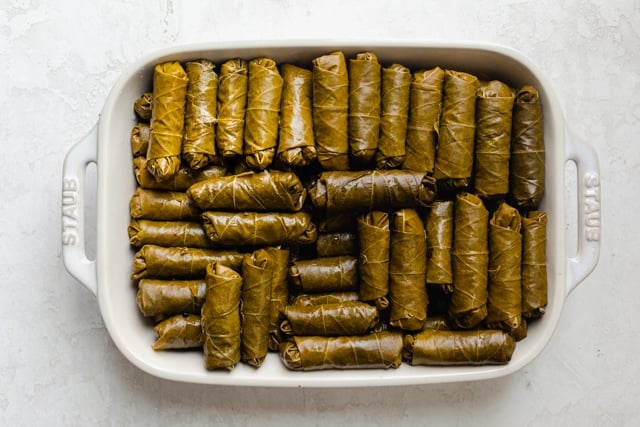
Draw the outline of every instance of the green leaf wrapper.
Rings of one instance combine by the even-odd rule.
[[[155,351],[164,350],[198,348],[203,346],[203,338],[201,320],[201,315],[190,314],[186,315],[178,314],[160,322],[153,327],[157,335],[157,339],[152,347]]]
[[[436,201],[432,205],[426,217],[425,224],[427,239],[427,272],[426,283],[433,284],[446,285],[445,290],[451,292],[451,285],[453,282],[452,265],[451,261],[454,229],[454,201]]]
[[[241,329],[240,306],[241,291],[243,283],[242,277],[235,271],[218,263],[212,263],[207,266],[206,273],[207,288],[205,301],[202,307],[201,314],[202,329],[204,341],[203,345],[205,366],[208,370],[223,369],[232,370],[241,359]]]
[[[163,220],[167,221],[178,220],[199,220],[201,216],[201,211],[187,194],[183,192],[161,191],[149,190],[138,187],[134,193],[130,200],[130,213],[132,218],[138,219]]]
[[[206,292],[206,283],[204,279],[190,280],[173,280],[151,279],[143,279],[138,282],[138,287],[136,297],[137,304],[141,312],[145,317],[164,316],[169,316],[183,313],[200,314],[201,307],[204,301]]]
[[[136,280],[149,277],[160,278],[201,278],[205,276],[207,263],[215,262],[228,266],[234,269],[239,269],[244,255],[234,250],[203,249],[182,247],[164,247],[153,245],[145,245],[134,255],[133,268],[131,279]]]
[[[381,67],[375,54],[367,52],[357,54],[355,59],[350,59],[348,72],[349,82],[349,110],[348,114],[349,146],[351,156],[358,164],[367,164],[373,159],[377,149],[380,125],[381,85]]]
[[[280,162],[287,167],[294,167],[306,166],[316,160],[317,156],[313,132],[312,99],[313,72],[290,64],[284,64],[281,69],[283,85],[281,104],[281,111],[277,155]]]
[[[326,170],[349,170],[348,154],[349,150],[348,131],[349,85],[349,79],[345,57],[342,52],[334,52],[317,58],[312,61],[313,65],[313,105],[312,112],[314,135],[319,163]]]
[[[268,260],[267,266],[272,272],[270,304],[269,343],[269,350],[277,351],[282,340],[282,335],[280,331],[280,320],[281,310],[288,304],[289,296],[288,282],[287,282],[289,266],[289,249],[274,247],[267,247],[265,249]]]
[[[375,210],[394,210],[404,208],[426,207],[436,196],[436,184],[433,178],[420,172],[397,170],[369,170],[365,171],[324,171],[309,190],[309,195],[314,206],[320,209],[325,209],[329,215],[339,212],[367,212]]]
[[[292,172],[287,172],[273,170],[258,172],[245,172],[240,174],[221,177],[214,177],[194,184],[186,192],[202,210],[208,210],[267,211],[299,211],[303,206],[307,192],[297,176]]]
[[[381,310],[386,308],[389,304],[388,298],[389,288],[390,237],[391,235],[388,212],[373,211],[358,217],[358,235],[360,250],[358,260],[358,267],[360,274],[360,284],[359,291],[361,300],[374,303]]]
[[[196,182],[212,176],[222,176],[226,174],[226,167],[215,165],[209,165],[201,170],[193,171],[187,167],[181,167],[175,175],[164,181],[160,182],[156,181],[146,167],[147,162],[145,158],[141,156],[134,158],[133,163],[134,173],[136,180],[141,188],[158,190],[179,191],[184,191]]]
[[[546,235],[547,213],[542,211],[530,211],[522,219],[523,244],[522,267],[522,316],[528,319],[532,319],[540,317],[544,314],[547,303],[547,290]]]
[[[153,108],[151,120],[151,132],[147,156],[147,168],[157,181],[165,181],[173,177],[179,171],[184,125],[184,116],[188,78],[180,63],[175,61],[155,65],[153,79]]]
[[[236,58],[226,61],[221,65],[217,98],[217,125],[215,137],[217,150],[223,157],[228,158],[243,155],[245,118],[247,102],[248,78],[248,61]]]
[[[472,174],[474,153],[476,91],[479,85],[478,79],[470,74],[446,69],[444,81],[443,107],[439,129],[439,136],[434,175],[436,179],[444,181],[451,188],[463,188],[468,186]]]
[[[439,124],[442,107],[444,72],[441,68],[436,67],[429,70],[421,70],[414,73],[411,81],[409,116],[407,128],[406,147],[405,146],[406,156],[401,168],[428,173],[433,172],[435,166],[436,150],[438,138]]]
[[[405,336],[405,343],[404,358],[412,365],[444,366],[457,365],[485,365],[504,364],[509,362],[515,349],[515,341],[508,333],[498,330],[451,331],[445,330],[425,330],[417,334]]]
[[[457,196],[454,211],[454,234],[452,263],[453,271],[453,291],[449,311],[453,324],[460,328],[472,328],[479,324],[486,316],[488,270],[488,212],[480,198],[470,193],[462,193]]]
[[[411,82],[411,74],[410,69],[398,63],[382,69],[381,88],[381,102],[380,135],[376,155],[376,166],[380,169],[395,168],[401,166],[405,159],[405,145],[409,111],[409,102]]]
[[[277,142],[281,100],[283,87],[283,80],[276,65],[275,61],[269,58],[254,58],[249,63],[249,74],[244,136],[244,149],[245,161],[251,169],[262,170],[271,164],[275,156]]]
[[[290,305],[285,307],[283,311],[284,320],[281,324],[281,329],[286,335],[309,336],[339,336],[362,335],[372,330],[378,322],[379,317],[378,310],[374,307],[364,302],[357,301],[310,305]]]
[[[513,110],[512,134],[510,168],[510,191],[517,207],[524,209],[535,209],[539,204],[544,194],[545,182],[545,157],[544,128],[542,108],[537,89],[526,84],[517,93]]]
[[[259,249],[250,254],[245,254],[242,266],[243,285],[241,293],[241,318],[242,322],[241,341],[241,360],[255,367],[261,366],[269,349],[269,332],[271,309],[271,286],[273,273],[269,265],[269,253],[263,249]]]
[[[390,325],[405,330],[420,330],[424,325],[427,315],[428,297],[426,289],[426,265],[427,261],[425,228],[417,212],[411,209],[406,209],[395,212],[391,217],[390,224],[391,233],[390,240],[391,246],[389,272],[389,301],[390,310],[389,321]]]
[[[228,246],[271,246],[296,243],[303,244],[310,244],[316,241],[317,235],[316,225],[311,220],[311,215],[305,212],[287,213],[263,212],[236,212],[208,211],[203,213],[204,225],[205,232],[213,244]]]
[[[309,294],[300,294],[294,297],[290,303],[290,305],[300,305],[304,306],[337,303],[353,301],[359,301],[359,296],[357,291],[344,291],[342,292],[332,292]]]
[[[211,244],[206,235],[202,226],[201,222],[183,221],[158,221],[143,219],[132,219],[128,228],[128,232],[130,244],[134,247],[140,247],[147,244],[169,247],[181,247],[204,248],[211,247]]]
[[[358,246],[358,234],[351,232],[338,232],[334,233],[326,233],[318,234],[318,237],[316,241],[316,252],[318,257],[328,257],[344,255],[356,255],[359,253]]]
[[[402,353],[403,341],[401,332],[378,332],[361,336],[321,337],[316,336],[294,337],[292,341],[288,341],[282,344],[280,349],[281,359],[287,368],[293,370],[306,371],[328,369],[364,369],[381,368],[386,369],[399,367],[402,361]]]
[[[509,190],[509,165],[511,138],[512,115],[514,96],[508,85],[499,81],[494,80],[482,86],[478,91],[476,106],[476,116],[474,182],[475,193],[481,197],[493,197],[507,194]]]
[[[289,280],[292,285],[301,289],[305,292],[323,292],[356,290],[358,286],[359,281],[357,265],[357,257],[353,256],[340,256],[338,257],[332,257],[318,258],[310,260],[297,260],[289,267]]]
[[[518,210],[503,202],[495,212],[489,223],[489,249],[488,296],[486,326],[491,329],[501,329],[507,332],[517,329],[520,323],[522,299],[521,288],[522,239],[521,230],[521,218]]]
[[[184,136],[182,150],[182,156],[192,169],[201,169],[216,157],[214,124],[217,116],[217,102],[218,76],[214,70],[214,65],[210,60],[201,59],[196,61],[186,62],[185,67],[189,82],[187,89],[184,122]]]
[[[146,156],[148,149],[149,142],[150,138],[151,129],[149,123],[138,122],[132,129],[130,139],[132,153],[134,157],[141,156]]]
[[[147,92],[134,101],[134,111],[138,116],[142,120],[149,122],[152,116],[153,100],[153,93]]]

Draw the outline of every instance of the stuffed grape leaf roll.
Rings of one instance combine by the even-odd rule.
[[[157,181],[165,181],[170,179],[179,171],[184,125],[184,116],[188,78],[186,73],[181,64],[175,60],[155,65],[153,79],[153,105],[151,121],[151,132],[147,156],[147,168]]]
[[[450,70],[446,70],[444,80],[443,108],[439,128],[439,136],[434,175],[436,179],[448,187],[455,188],[462,188],[467,187],[472,176],[474,152],[476,92],[479,85],[478,78],[468,73]]]
[[[381,95],[380,91],[381,81],[381,67],[375,54],[370,52],[357,53],[355,58],[349,60],[349,111],[348,115],[349,145],[351,157],[360,165],[367,165],[374,157],[377,149],[379,136]]]
[[[412,209],[403,209],[392,214],[390,224],[391,233],[390,240],[391,245],[389,271],[389,305],[390,309],[389,320],[390,325],[405,330],[421,330],[427,317],[428,296],[426,288],[426,266],[427,262],[426,237],[424,225],[417,212]]]
[[[522,209],[536,209],[544,195],[545,183],[545,151],[543,113],[538,90],[534,86],[524,85],[517,93],[513,110],[513,117],[510,166],[510,191],[516,206]]]
[[[240,309],[241,291],[243,283],[242,277],[234,270],[221,264],[213,262],[206,267],[206,278],[207,286],[205,302],[202,307],[201,316],[205,367],[209,370],[220,369],[232,370],[241,359],[241,324]]]
[[[312,112],[314,135],[319,163],[326,170],[349,170],[348,154],[349,150],[348,131],[349,85],[349,80],[346,61],[343,52],[334,52],[313,59]]]
[[[280,211],[288,211],[292,212],[299,211],[302,207],[306,198],[306,190],[295,173],[273,170],[258,172],[246,172],[238,174],[212,178],[195,183],[186,192],[202,210],[210,210],[259,211],[263,212]]]
[[[357,290],[359,279],[357,265],[357,257],[353,256],[338,256],[336,257],[327,257],[308,260],[298,260],[292,263],[289,269],[289,280],[292,285],[303,290],[305,292],[323,292],[338,291]]]
[[[406,152],[405,148],[409,109],[409,103],[411,80],[411,72],[408,68],[400,64],[394,64],[382,69],[381,92],[380,135],[376,155],[376,167],[382,169],[395,168],[401,166],[405,159]]]
[[[444,366],[457,365],[484,365],[505,364],[510,361],[516,345],[513,337],[500,330],[484,330],[462,331],[440,330],[426,329],[416,334],[405,335],[405,343],[404,358],[412,365]]]
[[[277,152],[278,159],[285,167],[298,167],[308,165],[317,159],[317,151],[315,145],[313,130],[312,105],[312,95],[313,73],[309,70],[290,64],[284,64],[281,69],[283,84],[281,104],[281,111]]]
[[[273,59],[269,58],[254,58],[249,63],[249,76],[247,94],[247,102],[244,135],[244,150],[246,165],[255,170],[263,170],[272,163],[276,153],[281,99],[283,87],[283,80]]]
[[[243,155],[245,119],[247,101],[248,79],[248,63],[245,59],[233,58],[221,64],[217,97],[217,124],[215,136],[217,150],[223,157],[228,158]]]
[[[360,250],[358,257],[358,265],[360,276],[360,284],[359,291],[361,300],[374,303],[381,310],[388,306],[389,280],[390,245],[391,233],[388,213],[380,211],[372,211],[358,217],[358,235]]]
[[[311,220],[311,215],[305,212],[287,213],[265,212],[243,212],[205,211],[203,215],[205,232],[213,244],[228,246],[272,246],[297,243],[302,244],[310,244],[316,241],[317,235],[316,225]]]
[[[479,324],[487,316],[487,291],[489,254],[488,245],[488,212],[480,198],[470,193],[460,193],[456,198],[454,210],[454,232],[452,266],[453,270],[453,290],[449,310],[449,314],[455,326],[461,328],[472,328]]]
[[[184,313],[199,314],[205,298],[206,290],[206,283],[204,279],[188,280],[172,280],[150,279],[142,279],[138,282],[138,286],[136,296],[136,302],[142,314],[146,317],[152,317],[160,315],[167,316]]]
[[[534,319],[540,317],[544,314],[547,303],[547,287],[546,238],[547,226],[547,216],[546,212],[540,211],[530,211],[522,219],[523,244],[522,265],[522,317],[529,319]]]
[[[189,81],[186,93],[186,101],[184,117],[184,137],[182,149],[182,156],[192,169],[201,169],[216,157],[214,124],[217,117],[217,103],[218,75],[214,70],[215,66],[211,61],[204,59],[187,62],[185,68]]]
[[[343,302],[312,305],[288,305],[282,311],[284,319],[281,324],[281,330],[287,335],[310,336],[337,336],[362,335],[372,330],[377,323],[379,318],[378,310],[373,306],[361,301],[354,301],[350,302]]]
[[[367,170],[365,171],[328,171],[322,172],[309,191],[309,195],[314,206],[320,209],[326,209],[327,213],[331,214],[339,212],[367,212],[375,210],[393,210],[408,208],[426,207],[436,196],[436,183],[433,178],[420,172],[400,170]]]
[[[154,331],[156,332],[157,338],[152,347],[155,350],[185,349],[202,347],[203,341],[201,318],[199,314],[178,314],[162,321],[154,326]]]
[[[347,369],[398,368],[402,362],[402,354],[403,342],[402,333],[386,331],[366,335],[331,337],[309,336],[297,336],[283,343],[280,348],[281,359],[288,369],[299,371],[307,371],[327,369]]]
[[[409,116],[407,128],[406,147],[406,157],[402,165],[403,169],[432,173],[435,166],[436,150],[438,138],[440,115],[442,108],[444,70],[438,67],[428,70],[421,70],[414,73],[411,81]]]

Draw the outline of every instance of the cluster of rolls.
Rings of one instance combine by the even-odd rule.
[[[278,352],[289,370],[397,368],[404,360],[413,365],[500,364],[509,362],[518,340],[526,336],[527,321],[541,317],[547,303],[546,250],[546,213],[538,209],[544,190],[544,146],[542,112],[537,90],[528,84],[515,91],[502,81],[481,81],[472,74],[438,68],[414,70],[396,63],[384,68],[372,52],[360,53],[348,61],[340,51],[314,58],[308,69],[292,64],[277,65],[271,58],[232,59],[222,63],[219,77],[212,61],[166,62],[154,67],[153,91],[142,95],[133,105],[138,121],[131,133],[134,172],[138,186],[130,201],[129,243],[136,249],[131,276],[137,287],[137,303],[142,314],[154,321],[156,350],[202,348],[206,369],[231,369],[241,361],[259,368],[269,351]]]

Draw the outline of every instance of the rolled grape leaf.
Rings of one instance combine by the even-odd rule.
[[[545,183],[545,157],[544,128],[542,107],[537,89],[526,84],[517,93],[513,110],[512,138],[511,145],[510,172],[510,191],[516,206],[523,209],[536,209],[544,195]]]
[[[306,190],[294,172],[285,172],[273,170],[260,172],[248,172],[220,177],[214,177],[194,184],[186,192],[202,210],[227,210],[268,212],[273,211],[288,211],[295,212],[301,209],[307,194]]]
[[[359,300],[358,292],[354,291],[346,291],[342,292],[332,292],[309,294],[300,294],[294,297],[289,305],[304,305],[302,306],[313,305],[328,304],[355,301]]]
[[[540,211],[530,211],[522,219],[523,244],[522,265],[522,316],[527,319],[534,319],[540,317],[544,314],[547,303],[547,274],[546,251],[546,232],[547,216],[546,212]]]
[[[206,267],[206,276],[207,288],[205,301],[202,307],[201,316],[205,367],[209,370],[222,369],[232,370],[241,359],[241,329],[240,306],[241,291],[243,283],[242,277],[235,271],[221,264],[213,262]]]
[[[217,125],[215,137],[217,150],[223,157],[228,158],[243,155],[245,118],[247,102],[248,76],[248,61],[236,58],[226,61],[221,65],[217,98]]]
[[[182,156],[192,169],[201,169],[216,157],[214,124],[217,116],[217,104],[218,76],[214,69],[214,65],[211,61],[204,59],[187,62],[185,68],[189,81],[186,94],[184,139],[182,149]]]
[[[136,280],[149,277],[160,278],[200,278],[205,277],[207,263],[216,262],[222,265],[226,265],[234,269],[239,269],[244,255],[234,250],[220,250],[179,247],[164,247],[153,245],[145,245],[134,255],[133,268],[131,279]]]
[[[425,225],[427,236],[427,275],[426,282],[429,284],[435,284],[446,285],[445,288],[451,292],[451,284],[453,283],[451,259],[451,252],[453,243],[454,221],[454,201],[437,201],[432,204],[426,218]]]
[[[148,150],[148,146],[150,138],[151,129],[148,123],[139,122],[132,128],[130,140],[132,151],[134,157],[141,156],[145,156]]]
[[[141,119],[147,122],[151,120],[152,116],[153,100],[153,92],[146,92],[134,101],[134,111],[138,116]]]
[[[348,72],[349,82],[349,110],[348,114],[349,146],[351,156],[358,164],[363,165],[369,164],[374,157],[378,146],[380,123],[380,113],[381,95],[380,91],[381,81],[381,67],[375,54],[370,52],[357,53],[356,58],[349,60],[349,68]]]
[[[429,70],[421,70],[414,73],[412,77],[410,96],[409,118],[407,127],[406,148],[406,156],[401,168],[428,173],[433,172],[435,166],[436,150],[438,138],[439,124],[442,107],[444,72],[439,66]]]
[[[180,247],[203,248],[211,247],[211,244],[206,235],[202,226],[201,222],[185,221],[158,221],[143,219],[132,219],[128,228],[129,239],[130,243],[133,247],[140,247],[147,244],[169,247]]]
[[[444,80],[443,108],[439,128],[439,136],[434,175],[437,180],[442,181],[444,186],[452,188],[466,188],[472,175],[474,151],[476,91],[479,85],[478,78],[468,73],[446,70]]]
[[[313,305],[290,305],[285,307],[283,311],[284,320],[281,324],[281,330],[287,335],[310,336],[336,336],[363,335],[370,331],[378,322],[379,316],[377,308],[359,300],[350,302],[343,302]]]
[[[475,193],[481,197],[494,197],[507,194],[509,190],[509,165],[511,138],[512,115],[514,96],[510,87],[504,83],[495,80],[479,87],[476,105],[475,157],[474,172],[474,183]]]
[[[165,181],[170,179],[179,171],[184,125],[184,117],[188,76],[178,61],[172,61],[155,65],[153,79],[153,107],[151,121],[151,132],[148,150],[146,167],[157,181]]]
[[[509,331],[508,332],[515,340],[517,342],[522,340],[527,337],[528,329],[528,325],[527,320],[523,318],[517,328]]]
[[[358,234],[351,232],[338,232],[334,233],[319,233],[316,242],[316,252],[318,257],[328,257],[344,255],[356,255],[359,253],[358,246]]]
[[[459,328],[472,328],[479,324],[487,316],[487,290],[489,253],[488,248],[488,213],[481,199],[475,195],[468,193],[462,193],[457,196],[454,211],[454,232],[452,266],[453,270],[453,291],[449,311],[453,324]]]
[[[296,287],[300,288],[305,292],[319,292],[342,291],[356,290],[359,282],[357,264],[357,257],[353,256],[340,256],[334,257],[317,258],[310,260],[297,260],[290,266],[289,273],[289,281]]]
[[[427,262],[426,247],[426,235],[424,225],[417,212],[412,209],[403,209],[392,214],[390,222],[391,233],[390,238],[389,291],[389,304],[390,308],[389,321],[390,325],[405,330],[413,331],[422,329],[427,316],[428,297],[426,289],[426,266]]]
[[[308,165],[317,159],[317,151],[315,145],[313,130],[312,105],[312,95],[313,73],[310,71],[291,64],[284,64],[281,69],[283,81],[279,135],[277,154],[279,161],[287,167],[298,167]]]
[[[203,214],[205,232],[213,244],[228,246],[273,246],[292,243],[309,244],[315,242],[317,235],[317,228],[311,220],[311,215],[305,212],[287,213],[263,212],[236,212],[208,211]]]
[[[147,161],[144,157],[140,156],[133,159],[134,175],[140,187],[147,189],[175,191],[184,191],[190,187],[194,183],[212,176],[222,176],[226,174],[226,167],[217,165],[210,165],[197,171],[193,171],[187,167],[181,167],[175,175],[165,181],[160,182],[156,181],[152,174],[147,170],[146,165]]]
[[[369,170],[365,171],[326,171],[321,174],[309,191],[309,195],[314,206],[319,209],[326,209],[328,214],[340,212],[367,212],[375,210],[394,210],[406,208],[426,207],[436,196],[436,184],[433,178],[420,172],[397,170]]]
[[[509,332],[518,328],[521,318],[522,295],[521,289],[522,237],[520,232],[522,222],[519,212],[514,208],[503,202],[494,213],[489,224],[489,249],[488,296],[486,326],[491,329],[501,329]]]
[[[391,234],[388,213],[379,211],[373,211],[358,217],[358,235],[360,250],[358,260],[358,267],[360,274],[360,284],[359,291],[361,300],[374,303],[381,310],[388,307],[390,247],[390,238]]]
[[[157,335],[157,339],[152,347],[155,351],[164,350],[198,348],[203,346],[203,339],[201,319],[201,315],[190,314],[186,315],[178,314],[161,321],[153,327]]]
[[[244,135],[244,152],[247,165],[251,168],[257,170],[263,170],[272,163],[276,152],[281,99],[283,87],[283,80],[273,59],[267,58],[254,58],[249,63],[249,74]]]
[[[151,279],[143,279],[138,282],[138,287],[136,297],[137,304],[141,312],[145,317],[164,316],[169,316],[182,313],[199,314],[205,298],[206,290],[206,283],[204,279],[190,280],[173,280]]]
[[[349,85],[349,79],[345,57],[342,52],[334,52],[320,57],[313,59],[312,112],[314,135],[319,163],[326,170],[349,170],[348,154],[349,150],[348,131]]]
[[[277,247],[267,247],[265,250],[268,257],[268,268],[272,271],[271,278],[270,313],[269,332],[269,350],[277,351],[282,340],[282,335],[280,331],[280,314],[282,309],[287,305],[289,298],[288,282],[287,281],[289,265],[289,249]]]
[[[510,361],[516,345],[514,339],[508,334],[500,330],[484,330],[462,331],[438,330],[428,329],[413,335],[405,335],[405,341],[404,358],[412,365],[444,366],[457,365],[484,365],[505,364]]]
[[[187,194],[183,192],[163,191],[149,190],[138,187],[134,193],[130,200],[130,213],[132,218],[138,219],[143,218],[153,220],[177,221],[192,220],[199,220],[201,216],[201,211]]]
[[[349,369],[396,368],[400,366],[402,361],[402,350],[403,344],[402,333],[385,331],[358,336],[324,337],[315,336],[295,337],[290,341],[284,342],[280,348],[281,359],[289,370],[306,371],[329,369]]]
[[[411,74],[410,69],[398,63],[382,69],[381,92],[380,135],[376,155],[376,166],[380,169],[396,168],[402,165],[406,156],[405,146],[409,112],[409,102],[411,82]]]
[[[255,367],[260,367],[265,359],[269,346],[269,330],[271,310],[271,288],[273,271],[269,268],[269,253],[263,249],[259,249],[250,254],[245,254],[242,266],[243,287],[241,293],[241,319],[242,323],[241,342],[241,360]]]

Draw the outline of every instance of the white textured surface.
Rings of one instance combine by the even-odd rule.
[[[0,0],[0,143],[2,147],[2,203],[0,207],[0,343],[0,425],[287,425],[298,422],[302,425],[561,425],[602,426],[637,425],[640,389],[640,309],[640,289],[637,285],[637,224],[633,220],[640,209],[636,186],[640,157],[635,141],[640,133],[640,5],[633,0],[607,1],[461,1],[439,2],[407,1],[202,1],[58,1]],[[116,350],[103,326],[95,298],[65,272],[61,259],[60,206],[62,161],[67,149],[94,126],[109,90],[127,64],[147,52],[170,44],[186,42],[294,38],[468,39],[509,45],[531,57],[552,81],[571,127],[598,150],[603,178],[603,241],[599,267],[568,299],[559,327],[547,348],[530,366],[508,377],[489,381],[433,386],[328,390],[247,389],[179,384],[153,378],[134,367]]]

